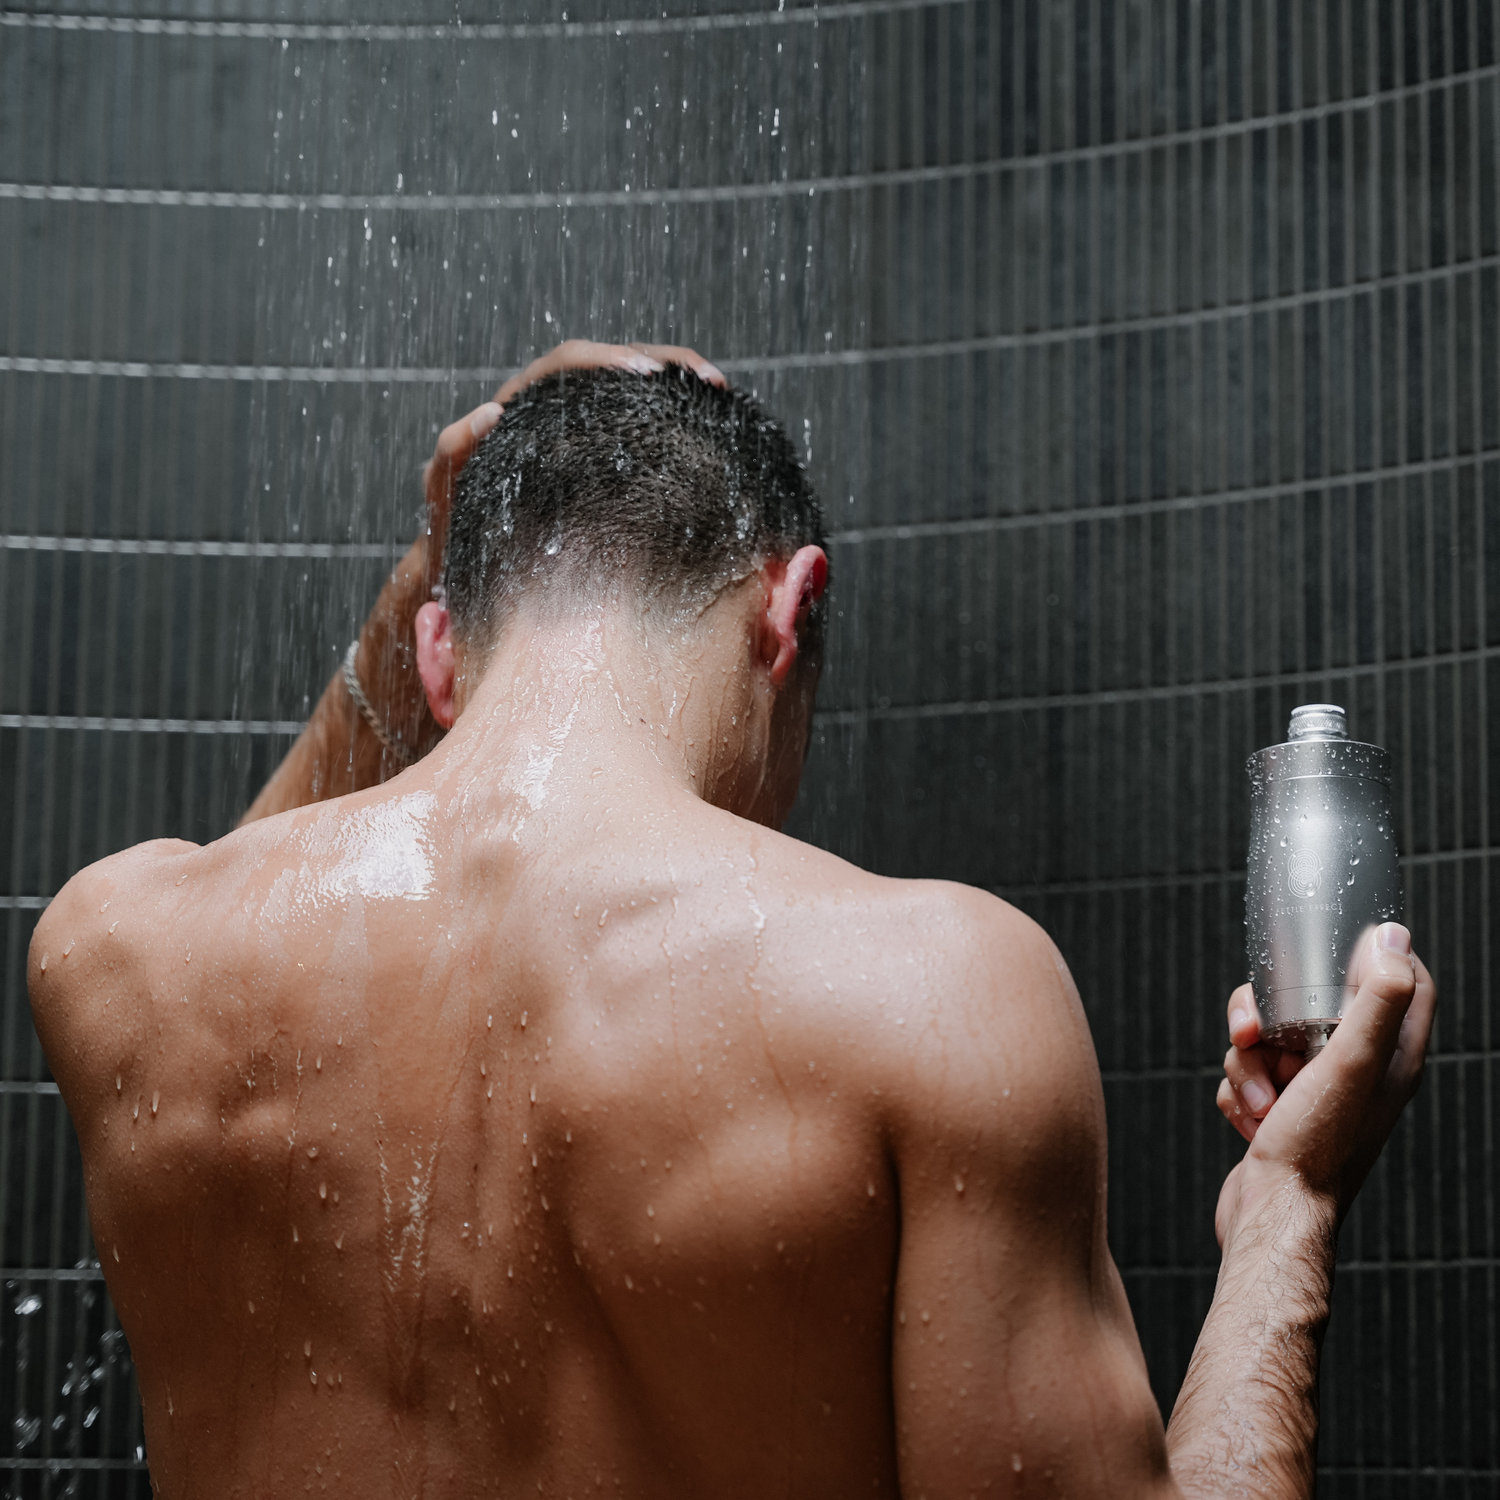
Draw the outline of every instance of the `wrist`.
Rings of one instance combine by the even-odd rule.
[[[1290,1322],[1311,1326],[1321,1324],[1328,1312],[1338,1225],[1337,1205],[1329,1194],[1312,1189],[1297,1171],[1256,1163],[1248,1156],[1233,1176],[1234,1197],[1223,1216],[1221,1281],[1257,1281],[1270,1274],[1284,1285],[1284,1308]]]

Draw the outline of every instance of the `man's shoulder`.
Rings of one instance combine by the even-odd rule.
[[[950,881],[885,877],[862,870],[830,854],[783,840],[774,864],[785,875],[786,899],[781,922],[767,924],[779,960],[799,969],[809,987],[843,997],[874,1045],[882,1038],[901,1054],[905,1072],[924,1049],[936,1048],[946,1074],[957,1068],[985,1068],[1000,1054],[1013,1058],[1023,1049],[1063,1060],[1093,1066],[1092,1046],[1072,978],[1054,942],[1031,917],[989,892]]]
[[[75,948],[90,949],[90,940],[103,931],[112,932],[127,916],[158,903],[187,859],[202,854],[201,846],[180,840],[162,839],[144,842],[101,859],[77,872],[52,899],[35,928],[31,956],[38,977],[49,971],[53,958],[70,957]],[[39,967],[45,958],[49,969]]]
[[[901,974],[904,985],[915,983],[935,1000],[965,1002],[979,991],[988,997],[996,987],[1032,991],[1069,983],[1054,943],[1036,922],[1012,905],[984,890],[945,880],[895,878],[868,872],[830,853],[784,838],[778,840],[775,867],[786,888],[786,914],[799,935],[814,937],[828,957],[859,964],[882,979]]]
[[[882,878],[830,858],[812,863],[824,880],[804,904],[803,916],[817,946],[803,948],[813,968],[812,987],[842,999],[835,1016],[862,1060],[862,1070],[881,1093],[882,1109],[895,1142],[930,1142],[979,1132],[1031,1139],[1034,1162],[1076,1152],[1091,1159],[1102,1138],[1102,1094],[1091,1034],[1068,967],[1048,934],[1028,915],[988,892],[953,882]]]
[[[180,873],[201,851],[197,844],[165,839],[139,844],[98,861],[75,874],[52,900],[34,930],[28,957],[28,988],[37,1031],[60,1083],[124,1023],[128,1006],[114,1007],[116,997],[149,987],[143,970],[149,967],[170,927]]]

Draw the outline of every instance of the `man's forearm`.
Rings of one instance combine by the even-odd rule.
[[[1312,1494],[1318,1422],[1318,1361],[1332,1290],[1336,1228],[1334,1208],[1308,1194],[1299,1180],[1289,1178],[1250,1211],[1242,1213],[1228,1237],[1214,1298],[1168,1428],[1167,1444],[1174,1477],[1186,1497],[1239,1496],[1281,1500]]]
[[[357,708],[339,670],[330,680],[303,732],[241,819],[241,823],[377,785],[402,769],[403,759],[386,748]],[[362,687],[387,729],[416,755],[424,754],[441,735],[428,710],[416,667],[412,622],[419,607],[430,595],[425,541],[419,541],[396,565],[359,633],[360,647],[356,663]]]

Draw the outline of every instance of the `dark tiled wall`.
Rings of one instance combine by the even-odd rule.
[[[416,472],[438,426],[559,335],[665,336],[697,344],[786,416],[829,503],[837,622],[798,831],[884,872],[962,878],[1008,895],[1053,932],[1077,974],[1100,1052],[1111,1118],[1112,1232],[1159,1396],[1169,1407],[1213,1286],[1212,1204],[1235,1147],[1212,1108],[1224,993],[1242,975],[1243,756],[1278,737],[1293,703],[1331,696],[1395,755],[1410,918],[1445,997],[1429,1080],[1347,1227],[1324,1376],[1324,1494],[1492,1495],[1500,1478],[1491,788],[1500,738],[1500,69],[1490,0],[863,0],[811,10],[730,0],[693,3],[509,4],[463,30],[427,0],[161,5],[144,18],[122,3],[66,19],[26,4],[0,15],[0,617],[3,1010],[0,1014],[0,1418],[0,1459],[17,1493],[145,1493],[128,1363],[92,1260],[73,1145],[31,1034],[20,976],[35,911],[78,865],[144,836],[222,832],[285,746],[419,514]]]

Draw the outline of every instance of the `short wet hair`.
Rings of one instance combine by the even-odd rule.
[[[821,505],[782,426],[746,392],[712,386],[677,365],[647,376],[610,369],[560,372],[533,383],[512,402],[460,473],[452,500],[443,581],[455,630],[463,637],[489,645],[525,592],[556,580],[576,590],[626,582],[651,601],[675,608],[705,600],[772,557],[788,559],[803,545],[825,543]]]

